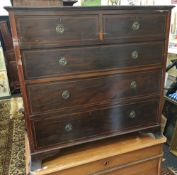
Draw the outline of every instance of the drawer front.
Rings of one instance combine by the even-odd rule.
[[[161,38],[165,38],[165,34],[166,18],[165,14],[159,14],[141,14],[113,15],[105,15],[103,16],[104,26],[104,38],[107,39],[124,39],[129,38],[129,40],[132,38],[137,38],[135,39],[142,38],[147,38],[149,39],[151,37],[155,39],[156,37]]]
[[[132,162],[133,164],[137,164],[145,159],[147,160],[151,160],[153,156],[154,157],[158,157],[163,154],[162,153],[162,146],[160,145],[156,146],[153,146],[149,148],[142,149],[135,151],[130,152],[123,154],[114,156],[110,156],[110,154],[107,154],[107,157],[103,159],[90,162],[89,161],[89,158],[76,159],[76,157],[77,157],[81,156],[76,152],[75,156],[74,154],[75,159],[71,159],[74,163],[74,161],[80,165],[71,168],[71,167],[66,168],[65,166],[61,166],[55,169],[49,168],[47,169],[50,169],[52,173],[49,175],[78,175],[76,174],[83,175],[100,175],[95,173],[100,173],[104,172],[103,174],[105,175],[104,173],[113,172],[113,170],[117,171],[124,167],[125,168],[129,163],[129,166]],[[65,161],[70,159],[73,155],[71,153],[71,156],[65,155],[59,159],[57,159],[57,163],[61,165],[65,165],[71,163],[73,163],[71,161],[67,162]],[[53,162],[52,161],[48,163],[45,163],[45,166],[51,166]],[[84,161],[88,161],[88,163],[84,164],[81,164],[81,160],[84,162]],[[90,154],[94,154],[92,156],[98,157],[96,155],[91,152]],[[105,156],[106,154],[108,150],[106,148],[105,152]],[[81,157],[85,156],[82,154],[85,152],[82,152]],[[130,175],[126,173],[124,174],[120,174],[123,175]],[[47,174],[46,170],[40,172],[42,173],[41,174],[45,171],[46,173]],[[144,171],[143,173],[139,175],[144,175]],[[155,172],[157,172],[157,169],[155,169]],[[88,149],[84,151],[86,152]],[[113,151],[110,153],[114,153]],[[90,155],[89,154],[85,153],[88,155]]]
[[[159,100],[154,99],[149,101],[133,103],[128,105],[120,106],[115,106],[110,108],[100,109],[95,111],[91,111],[87,112],[64,116],[51,116],[47,119],[37,121],[33,121],[34,131],[35,136],[36,140],[37,148],[51,146],[56,144],[60,145],[74,142],[76,143],[82,140],[83,142],[91,139],[98,138],[102,136],[110,136],[113,134],[119,134],[129,129],[129,131],[132,129],[143,128],[143,127],[152,125],[157,123],[158,108],[159,104]]]
[[[122,74],[118,74],[110,76],[94,78],[90,79],[80,79],[82,80],[60,82],[39,84],[40,85],[31,85],[27,86],[30,105],[31,107],[31,113],[36,114],[34,113],[39,113],[52,110],[66,108],[76,108],[81,109],[84,105],[91,106],[102,104],[111,104],[129,98],[143,96],[151,95],[155,93],[156,94],[160,93],[161,71],[159,70],[155,70],[153,71],[145,72],[141,72]]]
[[[134,66],[147,66],[155,64],[162,64],[163,59],[164,43],[162,42],[155,42],[151,43],[128,44],[122,45],[114,45],[104,46],[90,47],[63,49],[37,50],[39,51],[23,51],[23,61],[25,76],[26,79],[32,79],[48,77],[57,76],[61,76],[69,74],[80,73],[95,71],[100,71],[114,69],[119,69]]]
[[[98,34],[98,16],[96,15],[86,15],[88,16],[81,15],[79,16],[76,15],[72,16],[32,16],[17,18],[17,30],[20,37],[19,38],[22,46],[24,43],[35,44],[40,44],[38,45],[46,44],[50,45],[55,44],[53,45],[70,43],[70,45],[72,45],[76,42],[81,42],[87,40],[97,40],[99,35]]]
[[[108,170],[110,169],[100,172],[97,174],[95,175],[126,175],[124,174],[131,175],[156,175],[160,174],[160,169],[161,171],[159,164],[160,166],[161,159],[157,158],[159,159],[156,159],[145,161],[142,160],[142,162],[128,166],[123,167],[125,168],[119,168],[118,166],[116,171],[116,167],[111,170],[112,169]]]

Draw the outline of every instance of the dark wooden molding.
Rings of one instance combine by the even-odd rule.
[[[171,5],[167,5],[165,6],[100,6],[84,7],[31,7],[33,8],[29,7],[6,7],[4,8],[8,10],[9,11],[13,10],[15,11],[20,10],[24,11],[22,10],[31,10],[36,11],[40,10],[45,11],[47,10],[51,11],[49,10],[55,11],[55,10],[59,11],[58,10],[64,11],[67,10],[71,11],[80,10],[78,11],[83,10],[150,10],[148,11],[153,10],[170,10],[176,6]]]

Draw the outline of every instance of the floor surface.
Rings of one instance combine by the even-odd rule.
[[[171,153],[170,154],[169,147],[167,144],[164,144],[164,157],[163,166],[165,167],[169,167],[173,169],[177,172],[177,157]]]

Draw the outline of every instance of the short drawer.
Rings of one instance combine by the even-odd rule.
[[[25,79],[33,79],[58,76],[62,76],[70,74],[79,74],[89,72],[103,71],[107,70],[143,66],[158,65],[162,64],[164,56],[163,57],[164,47],[164,42],[153,42],[149,43],[138,43],[134,44],[114,45],[103,46],[87,47],[78,48],[60,49],[37,50],[23,51],[23,62],[25,75]]]
[[[55,145],[73,144],[77,144],[77,142],[86,142],[93,139],[98,139],[104,136],[109,136],[122,134],[127,130],[129,131],[137,129],[142,129],[143,127],[152,126],[158,123],[158,117],[159,99],[154,99],[142,102],[136,102],[121,106],[113,106],[109,108],[105,108],[87,112],[84,113],[72,114],[65,116],[56,115],[48,114],[48,118],[43,118],[43,120],[32,120],[34,130],[34,134],[36,142],[36,147],[39,148]]]
[[[104,26],[104,39],[108,39],[115,40],[117,39],[122,40],[128,38],[129,42],[132,39],[145,38],[150,39],[148,38],[158,39],[164,39],[165,37],[166,27],[165,29],[166,23],[166,18],[165,14],[158,12],[160,13],[152,14],[138,14],[110,15],[105,15],[103,16]]]
[[[58,45],[62,46],[68,43],[70,45],[89,40],[94,40],[92,41],[98,40],[99,35],[98,26],[98,15],[72,15],[74,16],[68,15],[52,15],[48,16],[40,15],[42,16],[39,15],[35,16],[29,16],[17,17],[16,21],[17,23],[17,29],[21,45],[22,46],[26,44],[35,45],[53,45],[58,46]]]
[[[102,104],[110,104],[114,103],[130,98],[155,94],[155,95],[159,94],[160,90],[161,74],[161,70],[156,70],[152,71],[140,72],[121,74],[117,74],[109,76],[94,78],[76,80],[68,81],[61,81],[50,83],[46,83],[34,85],[29,85],[27,86],[29,101],[32,114],[48,111],[58,110],[66,108],[77,108],[79,109],[85,106],[92,106]]]

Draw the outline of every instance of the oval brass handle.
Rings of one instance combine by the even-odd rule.
[[[131,57],[134,59],[137,59],[139,55],[138,56],[138,51],[136,50],[131,53]]]
[[[129,115],[129,118],[134,119],[136,116],[136,112],[133,110],[132,110]]]
[[[56,27],[56,32],[59,34],[63,34],[65,30],[64,25],[62,24],[58,24]]]
[[[62,92],[62,98],[66,100],[67,99],[70,97],[70,92],[67,90],[66,90]]]
[[[131,90],[132,89],[136,89],[137,88],[137,84],[136,81],[132,81],[130,85]]]
[[[69,123],[65,126],[65,131],[69,132],[72,131],[72,125],[73,124]]]
[[[140,23],[138,21],[134,21],[132,25],[132,30],[136,31],[140,29]]]
[[[60,59],[59,57],[59,63],[62,67],[63,66],[67,65],[67,61],[65,57],[61,57]]]

